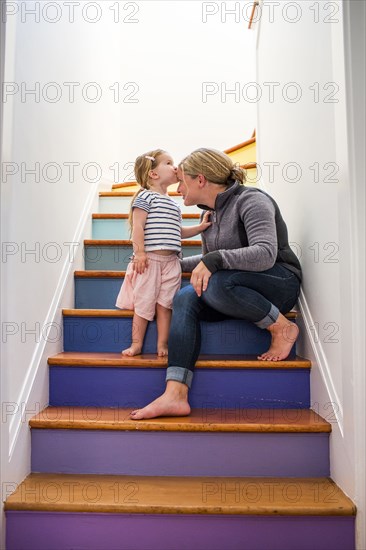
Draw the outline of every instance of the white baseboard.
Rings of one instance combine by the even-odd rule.
[[[303,338],[306,337],[309,344],[314,355],[314,359],[324,385],[325,391],[327,392],[329,403],[336,404],[333,408],[333,412],[342,436],[343,437],[344,420],[343,417],[343,409],[341,402],[334,385],[327,357],[320,339],[315,337],[314,331],[312,329],[315,325],[314,320],[304,293],[301,289],[299,300],[299,308],[301,313],[303,326],[305,331],[302,332]]]

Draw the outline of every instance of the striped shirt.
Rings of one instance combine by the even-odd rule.
[[[182,221],[181,210],[177,203],[168,196],[155,192],[145,190],[140,192],[134,201],[132,208],[139,208],[144,210],[148,213],[145,226],[144,237],[144,246],[146,251],[163,250],[171,250],[181,252],[181,227]]]

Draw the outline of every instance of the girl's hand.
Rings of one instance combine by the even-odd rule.
[[[139,253],[135,253],[132,262],[133,271],[134,271],[140,274],[144,272],[147,269],[149,262],[147,255],[145,252],[137,252]]]
[[[205,231],[212,223],[212,222],[208,220],[210,219],[212,212],[210,211],[206,211],[203,217],[202,221],[199,225],[201,232]]]
[[[209,280],[212,274],[201,260],[196,267],[192,272],[190,282],[199,297],[201,296],[203,292],[207,289]]]

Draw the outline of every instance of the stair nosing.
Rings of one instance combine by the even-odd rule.
[[[123,239],[122,240],[114,239],[84,239],[84,246],[103,246],[107,247],[112,246],[132,246],[132,241]],[[181,240],[181,247],[190,247],[188,246],[195,247],[202,247],[202,241],[198,240]]]
[[[125,277],[126,271],[95,270],[79,270],[74,272],[74,278],[113,278],[121,278]],[[182,278],[191,278],[191,272],[182,272]]]
[[[132,197],[135,193],[135,191],[103,191],[99,193],[99,197]],[[182,194],[177,192],[168,192],[168,196],[171,197],[182,197]]]
[[[132,408],[84,407],[49,406],[29,420],[29,424],[32,429],[101,431],[138,432],[161,432],[197,433],[231,433],[284,434],[330,434],[332,425],[311,409],[234,409],[193,409],[190,415],[185,417],[163,417],[138,421],[128,418]],[[90,412],[92,416],[98,415],[98,419],[89,418]]]
[[[159,357],[155,354],[144,354],[132,357],[124,356],[120,353],[84,352],[64,352],[48,358],[48,366],[99,367],[162,368],[167,368],[167,357],[163,358]],[[240,356],[242,357],[224,355],[222,356],[213,355],[215,356],[200,355],[196,364],[195,368],[202,369],[294,369],[311,369],[311,361],[297,356],[295,358],[277,362],[259,360],[254,356]]]
[[[129,214],[119,213],[115,212],[117,213],[93,213],[91,218],[97,220],[102,219],[127,219],[129,218]],[[182,218],[185,219],[198,219],[200,218],[200,214],[198,213],[182,213]]]
[[[68,317],[68,316],[81,317],[133,317],[133,311],[131,310],[106,309],[86,308],[63,308],[62,311],[63,316]],[[299,313],[295,311],[292,311],[284,315],[287,319],[296,319]],[[241,321],[241,319],[234,318],[230,318],[230,320]]]

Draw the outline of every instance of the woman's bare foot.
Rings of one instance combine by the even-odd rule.
[[[186,385],[179,382],[172,381],[168,381],[166,391],[161,396],[145,407],[131,412],[130,415],[132,420],[138,420],[166,416],[186,416],[190,414],[191,410],[188,401],[188,388]]]
[[[142,345],[140,344],[130,344],[132,345],[128,348],[122,351],[122,355],[131,356],[139,355],[140,354],[142,349]]]
[[[272,361],[281,361],[286,359],[290,353],[294,343],[298,337],[299,329],[296,324],[291,322],[281,314],[280,314],[276,322],[269,326],[268,329],[272,336],[271,346],[268,351],[257,357],[259,360]]]
[[[168,355],[168,345],[169,344],[165,343],[160,344],[158,341],[157,348],[157,355],[160,357],[164,357]]]

